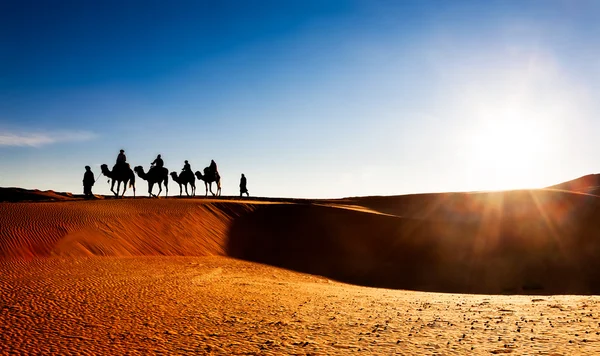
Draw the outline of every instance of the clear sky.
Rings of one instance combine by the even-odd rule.
[[[160,152],[168,169],[180,171],[186,158],[197,171],[216,160],[222,176],[224,195],[237,195],[240,173],[247,175],[250,195],[296,197],[334,197],[541,187],[600,171],[600,1],[505,1],[381,1],[306,1],[146,1],[45,1],[11,0],[0,2],[0,186],[82,193],[83,166],[90,165],[97,176],[101,163],[114,164],[118,151],[123,147],[131,164],[147,167]],[[105,177],[94,186],[94,193],[109,194]],[[138,193],[147,191],[147,183],[138,179]],[[171,194],[179,189],[170,182]]]

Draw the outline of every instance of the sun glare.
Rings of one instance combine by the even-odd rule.
[[[481,188],[494,190],[538,187],[537,176],[539,172],[535,169],[540,163],[540,155],[549,148],[550,141],[539,127],[532,120],[516,117],[511,118],[499,118],[487,121],[475,130],[472,135],[471,160],[473,170],[477,172]]]

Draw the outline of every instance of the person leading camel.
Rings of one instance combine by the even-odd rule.
[[[94,175],[92,171],[90,166],[85,166],[86,173],[85,171],[83,180],[84,194],[85,198],[89,198],[93,196],[92,189],[93,184],[94,186],[95,180]]]

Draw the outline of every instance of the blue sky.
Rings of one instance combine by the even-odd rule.
[[[100,163],[113,164],[119,149],[125,148],[130,164],[148,166],[160,152],[168,169],[180,171],[186,158],[197,171],[215,159],[223,176],[223,195],[237,195],[240,173],[246,174],[251,195],[297,197],[334,197],[541,187],[598,171],[600,94],[600,2],[592,1],[332,1],[64,1],[4,1],[0,7],[0,185],[80,193],[85,164],[98,175]],[[106,179],[100,178],[93,192],[108,194]],[[146,182],[138,182],[138,192],[146,191]],[[171,193],[179,189],[171,182]]]

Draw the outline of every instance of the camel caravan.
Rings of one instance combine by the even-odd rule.
[[[147,173],[142,166],[137,166],[132,169],[126,159],[124,150],[121,150],[111,172],[106,164],[101,165],[102,174],[111,179],[111,190],[114,195],[118,197],[123,197],[128,187],[132,188],[135,196],[135,175],[148,182],[148,192],[150,197],[158,197],[162,193],[164,184],[165,193],[165,197],[168,196],[168,192],[169,170],[166,168],[160,154],[156,158],[151,164],[150,168]],[[197,179],[205,182],[205,196],[207,196],[209,190],[213,196],[221,195],[221,182],[216,163],[212,159],[209,167],[204,168],[203,173],[199,171],[193,172],[187,159],[180,174],[174,171],[170,173],[171,178],[179,185],[181,197],[185,186],[186,196],[195,196],[196,188],[195,180]],[[153,194],[153,188],[156,183],[159,189],[158,194]],[[212,182],[216,183],[217,189],[216,193],[212,191]],[[123,183],[123,191],[119,196],[121,183]],[[117,191],[114,190],[115,181],[117,184]],[[188,183],[190,187],[188,191]]]

